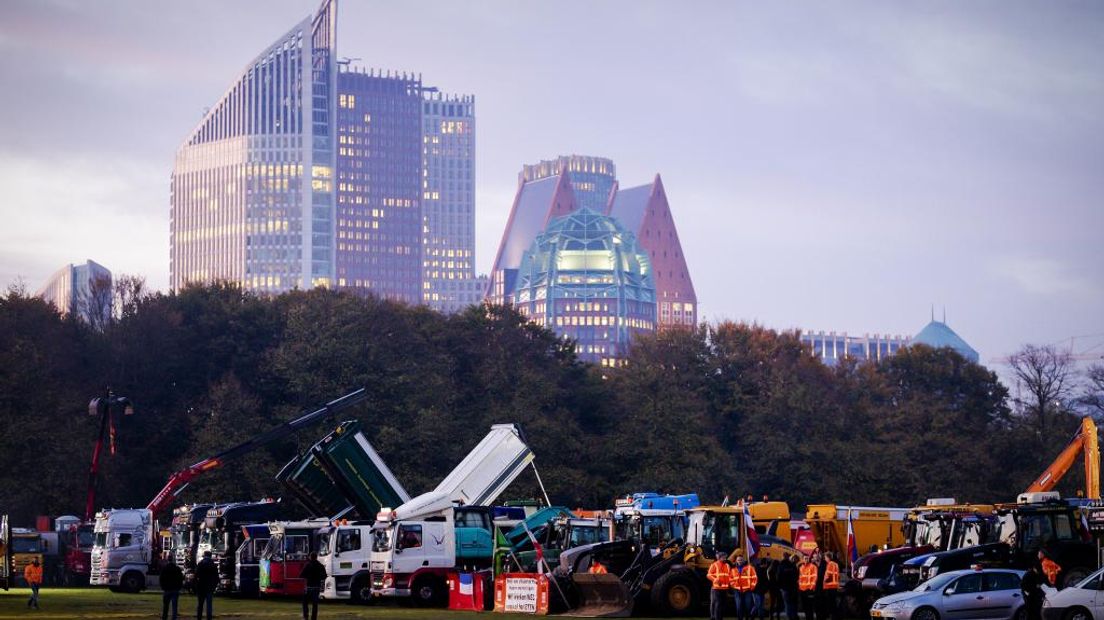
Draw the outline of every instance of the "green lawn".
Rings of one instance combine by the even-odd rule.
[[[7,592],[0,590],[0,618],[37,618],[45,620],[93,619],[160,618],[161,604],[161,593],[119,594],[103,589],[43,589],[40,593],[40,610],[36,612],[27,608],[26,603],[30,593],[29,589],[15,588]],[[361,607],[336,602],[321,604],[319,612],[319,620],[385,619],[434,620],[462,620],[477,617],[479,614],[444,610],[423,610],[386,605]],[[279,618],[294,619],[302,617],[299,600],[251,600],[216,597],[214,609],[217,618]],[[180,617],[184,620],[195,616],[195,597],[182,593],[180,601]],[[502,614],[493,617],[508,617]]]

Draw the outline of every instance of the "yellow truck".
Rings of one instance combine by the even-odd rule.
[[[847,544],[849,520],[854,533],[858,555],[862,556],[871,550],[897,547],[905,542],[903,525],[909,510],[905,508],[855,506],[824,504],[807,505],[805,521],[810,528],[802,541],[801,536],[796,542],[797,548],[808,554],[810,534],[817,549],[834,553],[842,568],[851,564]]]
[[[13,584],[17,581],[21,584],[23,583],[23,573],[26,566],[31,564],[35,558],[39,561],[39,565],[45,567],[45,543],[39,532],[24,528],[11,528],[9,551],[11,558],[10,565],[12,569],[12,574],[10,578]]]
[[[760,502],[752,502],[748,504],[749,511],[758,533],[777,537],[786,541],[792,541],[791,524],[791,514],[787,503],[780,501],[764,501]]]

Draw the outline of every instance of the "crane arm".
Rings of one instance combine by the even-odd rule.
[[[1082,420],[1081,430],[1043,473],[1028,487],[1027,492],[1040,492],[1052,490],[1072,466],[1082,452],[1084,452],[1086,481],[1086,496],[1091,499],[1099,499],[1100,495],[1099,474],[1099,452],[1097,432],[1097,427],[1091,418],[1087,417]]]
[[[209,470],[217,468],[229,461],[262,446],[292,434],[296,431],[316,423],[339,411],[363,402],[367,397],[366,389],[362,388],[328,403],[320,409],[303,415],[280,425],[216,455],[202,460],[174,473],[163,488],[147,506],[155,519],[160,512],[166,509],[191,481]]]

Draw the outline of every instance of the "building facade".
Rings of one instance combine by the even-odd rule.
[[[507,300],[532,321],[576,341],[579,359],[611,367],[626,356],[632,339],[638,334],[655,332],[656,302],[651,266],[647,253],[637,244],[635,236],[612,218],[585,207],[552,219],[523,254],[512,291]]]
[[[543,160],[533,165],[524,165],[519,175],[519,184],[557,176],[564,172],[567,172],[580,208],[588,208],[600,213],[605,213],[611,193],[616,183],[616,168],[611,159],[581,155],[559,156],[552,160]]]
[[[836,365],[844,356],[863,361],[880,361],[893,355],[911,342],[908,336],[894,335],[866,334],[862,336],[849,335],[845,332],[806,331],[802,330],[799,335],[800,340],[813,355],[828,365]]]
[[[334,283],[334,125],[335,105],[334,52],[336,29],[333,2],[325,0],[316,14],[303,20],[250,62],[242,74],[208,112],[177,153],[171,183],[170,246],[170,281],[175,290],[189,282],[234,281],[253,291],[274,292]]]
[[[582,208],[589,208],[614,219],[635,235],[636,242],[648,254],[653,272],[653,283],[656,291],[659,328],[695,326],[698,319],[698,300],[661,176],[657,174],[651,183],[621,190],[613,174],[614,166],[610,160],[573,155],[524,167],[519,176],[519,185],[489,279],[486,297],[490,303],[505,303],[508,293],[513,289],[522,254],[540,231],[554,218]],[[606,196],[599,209],[583,205],[583,192],[597,184],[596,175],[601,176],[608,189],[598,191]],[[593,202],[598,194],[592,192],[585,196]],[[553,176],[546,175],[554,170],[559,170]],[[582,168],[584,172],[575,172],[573,168]]]
[[[422,281],[422,300],[426,305],[445,312],[453,312],[481,301],[485,282],[475,277],[475,104],[473,96],[449,96],[428,88],[422,107],[422,154],[423,158],[422,199],[423,268]]]
[[[111,270],[93,261],[88,260],[82,264],[69,264],[56,271],[38,291],[36,295],[55,306],[62,315],[75,314],[92,325],[102,325],[111,319],[113,304],[113,282]]]
[[[944,321],[936,321],[933,316],[930,322],[911,340],[911,344],[923,344],[937,349],[946,347],[954,350],[966,359],[974,363],[979,363],[980,357],[977,351],[964,340],[946,324],[944,315]]]
[[[344,68],[337,76],[337,143],[336,274],[339,287],[415,304],[422,302],[422,83],[416,76]]]
[[[318,9],[256,57],[210,110],[177,152],[171,183],[170,278],[174,290],[190,282],[232,281],[255,292],[274,293],[317,286],[336,287],[451,311],[481,300],[486,284],[474,275],[475,98],[442,94],[435,88],[423,87],[420,76],[360,69],[336,61],[336,2],[325,0]]]

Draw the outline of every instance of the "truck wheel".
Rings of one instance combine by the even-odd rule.
[[[367,605],[372,603],[371,585],[371,580],[369,576],[363,576],[355,579],[352,584],[351,589],[351,595],[350,600],[352,604],[363,605]]]
[[[444,588],[440,580],[432,576],[427,576],[416,579],[411,588],[413,601],[417,606],[422,607],[441,606],[444,593]]]
[[[699,583],[693,574],[686,570],[670,572],[660,577],[656,582],[651,591],[651,602],[656,611],[669,616],[682,616],[693,615],[698,611],[699,601]]]
[[[131,593],[136,593],[141,591],[144,587],[144,577],[139,573],[134,571],[130,571],[121,576],[119,588],[122,592]]]

